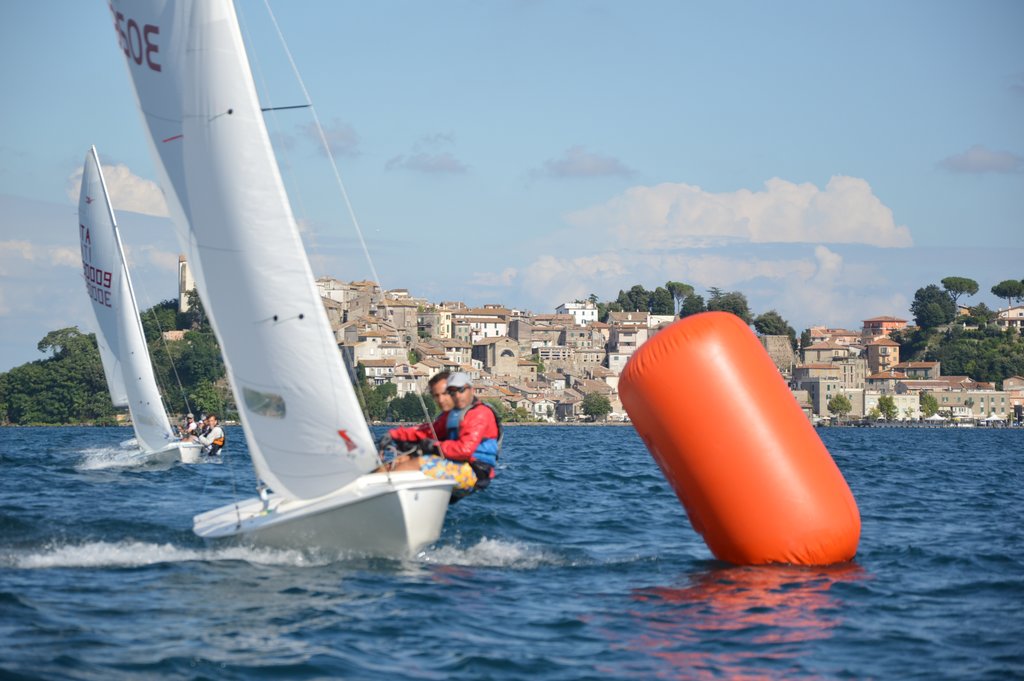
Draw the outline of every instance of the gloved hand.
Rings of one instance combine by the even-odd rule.
[[[393,446],[394,445],[394,441],[390,433],[386,433],[378,440],[378,450],[383,451]]]
[[[422,443],[423,453],[438,456],[442,456],[442,451],[438,440],[424,440]]]

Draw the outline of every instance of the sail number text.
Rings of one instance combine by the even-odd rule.
[[[153,71],[161,71],[161,64],[157,61],[159,49],[157,41],[160,31],[159,27],[151,24],[140,25],[135,19],[125,17],[124,13],[116,10],[110,4],[110,9],[114,18],[114,25],[118,38],[119,44],[125,55],[139,65],[145,64]]]
[[[95,267],[90,264],[92,257],[92,250],[90,229],[80,223],[80,234],[83,272],[89,297],[97,303],[111,308],[111,298],[112,272]]]
[[[88,293],[90,298],[96,302],[107,307],[111,307],[111,293],[112,273],[92,266],[83,262],[83,269]]]

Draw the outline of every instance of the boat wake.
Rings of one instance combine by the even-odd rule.
[[[74,467],[79,471],[88,471],[131,468],[141,468],[164,469],[171,466],[166,460],[162,460],[158,454],[145,454],[138,448],[135,439],[124,441],[119,447],[99,447],[80,450],[83,459]]]
[[[418,560],[426,564],[483,567],[497,567],[522,570],[531,570],[539,567],[565,565],[567,562],[565,557],[541,547],[521,542],[485,538],[472,546],[467,547],[453,546],[443,546],[423,551],[417,556]]]
[[[320,561],[301,551],[237,546],[210,548],[186,548],[167,543],[162,544],[134,541],[117,542],[90,542],[79,544],[52,544],[40,549],[33,549],[25,552],[15,551],[0,556],[0,565],[23,569],[138,567],[189,562],[230,561],[241,561],[258,565],[307,567],[325,564],[329,561]]]

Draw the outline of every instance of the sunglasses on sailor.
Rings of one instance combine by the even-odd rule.
[[[463,386],[459,387],[449,387],[445,390],[449,395],[453,395],[461,393],[468,389],[471,386]]]

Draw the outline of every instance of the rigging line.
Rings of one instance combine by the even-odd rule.
[[[362,229],[358,220],[339,170],[333,153],[327,140],[321,121],[289,48],[274,14],[269,5],[269,0],[264,0],[268,13],[280,40],[294,75],[313,116],[315,127],[322,145],[327,156],[336,181],[357,234],[363,251],[375,282],[380,285],[383,293],[384,288],[366,244]]]
[[[369,251],[363,233],[339,170],[336,160],[328,142],[318,114],[283,33],[268,0],[264,0],[264,4],[295,78],[313,118],[314,126],[333,173],[334,178],[344,202],[350,219],[355,229],[374,282],[380,288],[382,297],[385,289]],[[366,396],[359,382],[356,380],[351,382],[360,399],[364,414],[368,419]],[[302,206],[301,191],[298,198]]]
[[[312,115],[317,133],[332,170],[335,180],[345,204],[351,221],[354,227],[374,282],[380,287],[382,300],[386,289],[371,256],[362,230],[341,175],[334,155],[329,144],[318,114],[295,62],[293,56],[268,0],[264,0],[264,4],[303,96]],[[417,393],[424,413],[429,422],[429,414],[421,394]],[[361,388],[356,381],[356,390],[361,392]]]

